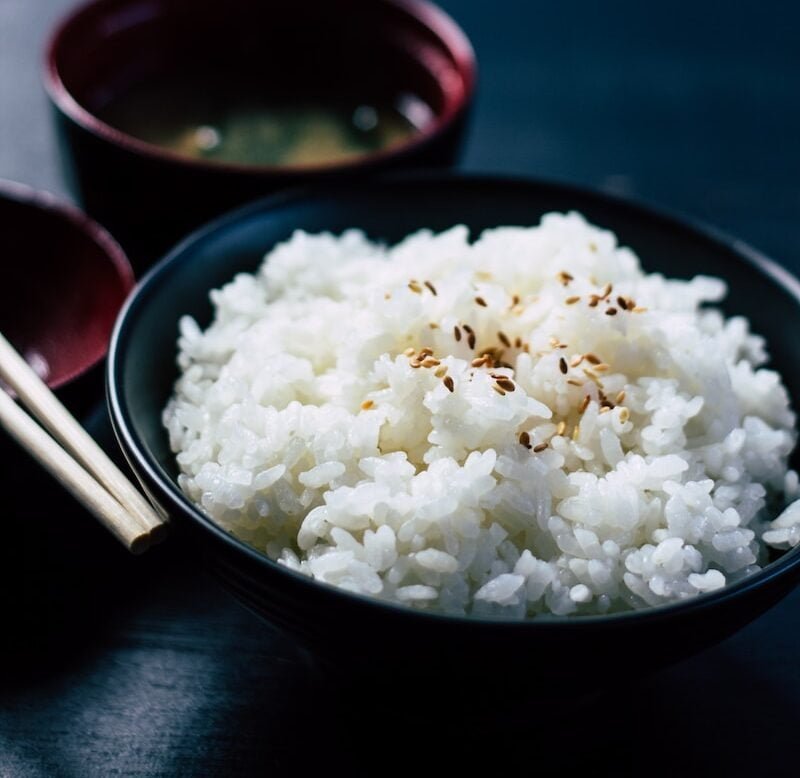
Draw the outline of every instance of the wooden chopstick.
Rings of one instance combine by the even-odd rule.
[[[156,542],[165,534],[166,526],[165,522],[42,381],[2,334],[0,334],[0,376],[16,393],[33,414],[80,464],[99,481],[138,526],[143,534],[148,536],[150,542]],[[11,399],[6,397],[17,410],[26,415]]]
[[[0,388],[0,424],[41,464],[102,522],[131,552],[137,554],[147,549],[151,544],[149,531],[144,531],[138,521],[127,511],[40,426],[4,391]]]

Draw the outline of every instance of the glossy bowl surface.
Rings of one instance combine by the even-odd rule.
[[[3,258],[4,281],[0,286],[0,329],[33,366],[51,388],[59,388],[93,368],[105,356],[116,316],[134,283],[131,267],[119,246],[104,229],[74,208],[46,193],[37,192],[23,185],[0,180],[0,254]]]
[[[109,401],[115,430],[125,454],[155,500],[188,532],[217,576],[245,604],[339,667],[358,668],[384,680],[434,677],[442,684],[465,678],[501,691],[510,672],[537,690],[587,688],[660,667],[710,645],[739,629],[789,592],[800,575],[800,547],[779,557],[757,574],[725,589],[679,604],[609,616],[509,622],[431,615],[344,592],[286,570],[222,530],[186,499],[176,485],[176,469],[160,417],[176,376],[176,336],[179,316],[191,313],[203,327],[211,320],[208,293],[241,271],[254,271],[265,252],[297,230],[338,232],[354,226],[364,229],[371,238],[393,242],[422,227],[441,230],[463,222],[475,236],[488,227],[509,224],[532,225],[547,211],[579,210],[593,223],[616,231],[621,243],[637,251],[646,269],[684,278],[700,273],[724,277],[731,288],[723,309],[749,318],[755,331],[766,336],[774,366],[780,371],[793,398],[800,389],[800,283],[780,267],[742,243],[608,195],[540,182],[450,175],[407,178],[273,197],[235,212],[191,236],[149,273],[120,316],[111,345],[108,378]]]
[[[277,2],[229,0],[222,6],[215,0],[92,0],[66,16],[53,33],[45,54],[44,82],[54,110],[67,171],[76,193],[88,212],[115,232],[140,269],[198,224],[238,204],[280,188],[336,177],[361,176],[390,168],[447,165],[454,163],[475,84],[475,60],[470,44],[455,22],[427,0],[284,0]],[[222,69],[264,95],[328,96],[352,89],[378,100],[411,93],[430,107],[433,118],[408,140],[394,147],[329,165],[286,167],[232,164],[191,159],[140,140],[101,120],[103,106],[133,85],[176,71],[189,74]]]

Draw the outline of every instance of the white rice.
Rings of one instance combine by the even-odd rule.
[[[727,318],[703,304],[721,301],[727,291],[721,279],[699,276],[687,282],[644,273],[633,251],[617,245],[615,236],[574,214],[547,214],[538,227],[489,229],[473,245],[461,225],[439,235],[421,230],[393,248],[373,244],[355,229],[339,236],[298,233],[269,253],[257,275],[242,274],[212,295],[215,319],[205,333],[188,317],[181,321],[179,364],[182,374],[163,417],[181,470],[180,487],[214,520],[285,566],[336,586],[426,610],[519,618],[545,614],[588,614],[654,606],[711,591],[755,572],[766,560],[765,543],[784,549],[800,543],[800,501],[769,524],[768,511],[798,497],[798,476],[786,466],[796,438],[794,415],[778,373],[763,368],[765,345],[742,317]],[[502,365],[470,365],[488,350]]]

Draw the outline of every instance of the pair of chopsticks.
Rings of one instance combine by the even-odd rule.
[[[164,521],[35,373],[4,336],[0,333],[0,376],[16,393],[42,426],[24,411],[5,390],[0,389],[0,423],[22,446],[87,508],[134,554],[139,554],[163,538],[167,526]]]

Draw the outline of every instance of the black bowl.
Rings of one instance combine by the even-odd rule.
[[[450,166],[456,159],[475,84],[475,59],[467,37],[445,13],[425,0],[299,0],[266,3],[261,0],[227,0],[223,8],[217,0],[93,0],[68,13],[54,31],[45,54],[44,82],[53,107],[68,178],[84,209],[116,235],[139,270],[149,265],[176,241],[211,218],[252,199],[286,188],[334,178],[360,177],[389,169]],[[311,101],[338,96],[359,101],[395,103],[412,98],[430,111],[430,117],[410,138],[390,148],[323,165],[277,166],[221,163],[182,156],[146,142],[103,120],[106,105],[139,84],[169,83],[176,78],[203,83],[212,92],[223,87],[244,92],[250,97]]]
[[[509,622],[432,615],[350,594],[286,570],[222,530],[185,498],[176,484],[176,468],[160,418],[177,373],[175,365],[177,322],[186,313],[207,325],[211,312],[207,293],[239,272],[255,270],[266,251],[297,229],[338,232],[357,225],[373,238],[393,242],[422,227],[440,230],[464,222],[476,236],[482,229],[505,224],[532,225],[547,211],[579,210],[594,223],[611,229],[640,255],[646,269],[681,278],[707,273],[726,278],[730,287],[724,310],[748,316],[755,331],[766,336],[775,367],[780,370],[792,397],[800,388],[800,284],[783,269],[746,246],[619,199],[564,186],[515,180],[450,176],[399,179],[307,194],[289,194],[258,202],[221,219],[183,242],[145,278],[119,319],[110,349],[109,400],[116,433],[129,461],[155,500],[192,536],[214,573],[245,605],[288,632],[328,662],[385,680],[431,679],[473,690],[479,682],[503,695],[524,681],[537,690],[587,689],[659,667],[703,649],[733,633],[789,593],[800,575],[800,547],[779,557],[753,577],[715,592],[679,604],[609,616]]]

